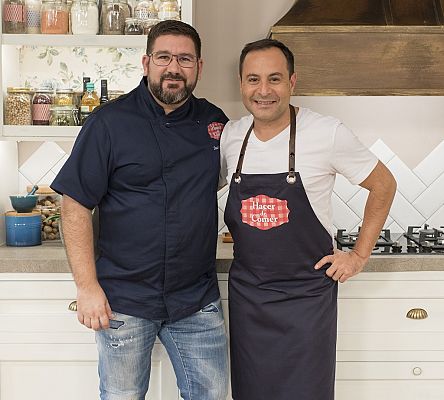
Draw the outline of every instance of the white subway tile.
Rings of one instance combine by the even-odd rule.
[[[359,216],[354,213],[347,204],[342,201],[337,195],[333,193],[332,196],[333,221],[334,225],[342,229],[346,229],[348,231],[358,224],[359,220],[360,220]]]
[[[397,191],[394,199],[392,207],[390,211],[390,215],[394,220],[402,229],[404,231],[406,231],[409,225],[415,225],[420,226],[425,222],[426,218],[422,215]]]
[[[444,140],[421,162],[412,170],[425,184],[429,185],[441,175],[444,173]]]
[[[334,192],[345,202],[347,202],[361,189],[358,185],[354,185],[349,182],[343,175],[338,174],[336,177],[334,188]]]
[[[395,155],[395,153],[380,139],[378,139],[370,148],[371,151],[379,158],[381,162],[385,164],[391,160]]]
[[[369,194],[368,190],[364,189],[362,189],[354,196],[350,200],[347,204],[360,219],[363,219],[365,205]]]
[[[422,214],[427,218],[430,218],[444,203],[444,174],[443,174],[433,182],[413,203],[413,206]]]

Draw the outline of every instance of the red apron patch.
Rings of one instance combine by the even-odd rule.
[[[287,200],[282,200],[275,198],[271,198],[265,195],[259,195],[242,201],[242,206],[241,210],[242,218],[242,222],[262,230],[267,230],[289,222],[288,218],[290,211],[287,206]]]
[[[208,133],[210,137],[216,140],[220,140],[220,137],[224,127],[224,124],[219,122],[213,122],[208,125]]]

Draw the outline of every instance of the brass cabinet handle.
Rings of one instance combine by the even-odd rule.
[[[413,373],[413,375],[418,376],[422,374],[422,369],[419,367],[414,367],[412,371]]]
[[[73,301],[69,304],[68,309],[71,311],[77,311],[77,301]]]
[[[406,317],[410,319],[414,319],[418,320],[425,319],[428,317],[427,311],[421,308],[413,308],[407,312]]]

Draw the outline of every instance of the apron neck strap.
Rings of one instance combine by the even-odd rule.
[[[289,105],[290,113],[290,128],[289,151],[289,170],[288,175],[286,179],[289,184],[294,184],[296,181],[295,163],[296,121],[296,115],[294,107],[291,105]],[[243,142],[236,169],[234,176],[234,180],[237,184],[241,182],[241,175],[244,158],[249,138],[254,127],[254,120],[248,130]]]

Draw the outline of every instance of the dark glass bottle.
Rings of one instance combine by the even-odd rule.
[[[109,101],[107,84],[107,80],[101,80],[101,91],[100,104],[102,104]]]

